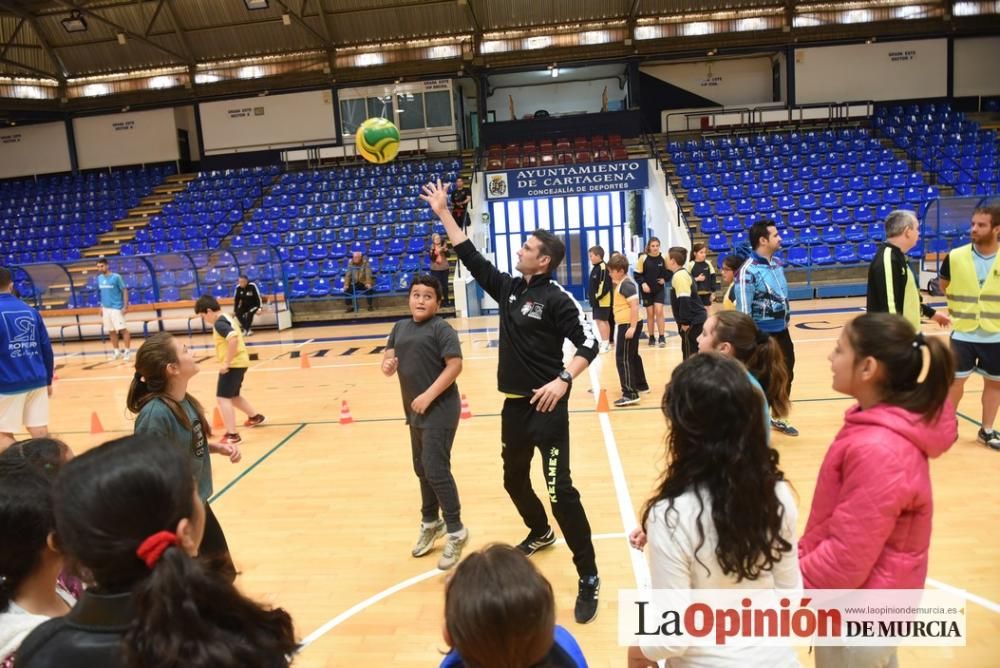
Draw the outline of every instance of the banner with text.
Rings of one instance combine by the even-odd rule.
[[[486,173],[486,188],[488,199],[515,199],[590,194],[626,190],[641,190],[648,186],[648,169],[646,160],[627,161],[553,166],[493,172]]]

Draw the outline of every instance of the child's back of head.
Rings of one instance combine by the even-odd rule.
[[[460,654],[464,666],[482,668],[523,668],[540,664],[547,656],[554,642],[555,612],[553,592],[550,584],[531,562],[513,547],[496,544],[469,555],[457,566],[445,590],[446,641]]]

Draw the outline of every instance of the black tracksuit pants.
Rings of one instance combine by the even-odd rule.
[[[532,488],[530,478],[530,466],[536,448],[541,454],[541,461],[553,515],[573,555],[574,564],[580,577],[597,575],[596,557],[591,537],[591,529],[578,492],[572,483],[569,461],[570,456],[568,402],[564,397],[552,412],[544,413],[537,411],[527,398],[507,398],[504,403],[501,416],[504,486],[532,536],[543,536],[550,527],[544,507]]]
[[[623,396],[631,398],[638,397],[638,393],[649,389],[642,360],[639,354],[639,346],[643,331],[643,320],[638,320],[633,338],[625,339],[625,333],[629,327],[628,323],[617,325],[616,330],[615,358]]]

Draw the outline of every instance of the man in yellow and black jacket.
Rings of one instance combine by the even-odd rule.
[[[976,207],[972,215],[970,233],[972,243],[953,249],[940,267],[940,283],[946,294],[950,314],[955,324],[950,345],[955,358],[956,376],[949,397],[956,408],[962,396],[966,380],[975,372],[983,376],[982,413],[978,440],[994,450],[1000,450],[1000,435],[992,428],[1000,403],[1000,266],[998,259],[1000,224],[1000,206]]]
[[[867,312],[883,312],[901,315],[919,330],[921,316],[933,320],[943,327],[950,324],[950,319],[922,302],[917,281],[908,263],[906,254],[915,246],[919,238],[919,222],[912,211],[898,210],[890,213],[884,222],[886,241],[880,245],[868,269]]]

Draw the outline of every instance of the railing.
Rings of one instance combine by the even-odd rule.
[[[761,129],[765,126],[777,124],[792,125],[810,122],[825,122],[830,123],[841,122],[856,118],[870,117],[874,110],[874,101],[842,102],[799,105],[789,107],[778,105],[762,105],[754,107],[723,107],[687,110],[666,113],[663,117],[665,133],[668,139],[671,132],[689,132],[693,130],[707,130],[727,128],[736,128],[754,130]],[[696,119],[695,127],[692,127],[692,119]]]

